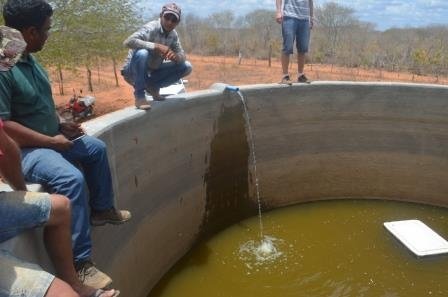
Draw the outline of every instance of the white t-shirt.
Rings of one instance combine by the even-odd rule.
[[[309,20],[310,16],[310,13],[309,0],[283,0],[283,16],[285,16],[300,19],[304,19]]]

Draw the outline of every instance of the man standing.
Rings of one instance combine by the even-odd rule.
[[[72,210],[71,230],[72,234],[74,263],[79,277],[84,284],[96,288],[102,288],[110,284],[112,280],[96,268],[91,260],[92,245],[90,231],[90,222],[94,225],[102,225],[107,223],[118,224],[129,220],[131,216],[128,211],[115,210],[110,171],[105,144],[98,139],[86,135],[73,142],[69,140],[84,133],[79,125],[74,123],[61,123],[56,111],[47,74],[31,54],[40,51],[45,45],[51,26],[52,7],[44,0],[7,0],[3,8],[3,15],[6,25],[20,31],[27,45],[24,53],[13,69],[0,73],[0,117],[4,122],[4,128],[10,137],[21,147],[23,172],[27,181],[41,184],[50,192],[66,196],[70,199]]]
[[[295,40],[298,53],[298,77],[297,82],[302,83],[310,83],[304,72],[305,56],[308,51],[310,36],[310,31],[313,26],[313,0],[276,0],[276,21],[282,25],[283,46],[281,59],[283,74],[281,83],[291,85],[292,83],[288,72],[289,58],[293,51],[294,40]]]
[[[152,96],[153,100],[160,101],[165,99],[159,93],[161,87],[165,87],[170,85],[191,73],[192,69],[192,65],[187,61],[175,28],[179,23],[181,19],[181,10],[179,6],[174,3],[170,3],[163,6],[159,19],[150,22],[146,24],[139,30],[131,35],[124,41],[124,45],[130,48],[122,73],[126,81],[134,87],[135,104],[137,108],[146,110],[151,108],[146,99],[145,94],[145,90]]]

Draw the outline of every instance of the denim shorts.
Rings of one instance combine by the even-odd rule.
[[[47,222],[50,216],[51,204],[50,195],[46,193],[15,191],[17,192],[0,192],[0,242],[6,241],[24,231],[33,228],[41,226]]]
[[[13,256],[6,251],[0,249],[0,297],[44,297],[55,277],[47,272],[43,271],[41,267],[35,264],[25,262]]]
[[[296,45],[298,53],[307,53],[309,48],[310,34],[310,25],[309,20],[305,19],[299,19],[285,16],[283,17],[282,26],[283,46],[282,50],[284,54],[293,54],[293,49],[294,41],[296,41]]]

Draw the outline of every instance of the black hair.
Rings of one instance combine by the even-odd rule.
[[[41,29],[45,22],[47,18],[53,16],[53,9],[50,4],[43,0],[8,0],[3,7],[3,14],[5,25],[16,29],[20,31],[25,28],[34,27]]]

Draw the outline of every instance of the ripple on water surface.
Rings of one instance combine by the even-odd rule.
[[[201,244],[176,266],[170,274],[154,290],[149,296],[193,296],[197,297],[206,296],[246,297],[309,296],[317,297],[340,296],[404,297],[413,296],[448,296],[448,255],[426,258],[417,258],[408,251],[385,230],[382,223],[386,221],[409,219],[420,219],[445,238],[448,238],[448,209],[407,203],[386,201],[345,200],[309,203],[276,210],[263,214],[264,238],[260,240],[258,217],[251,218],[234,225]]]

